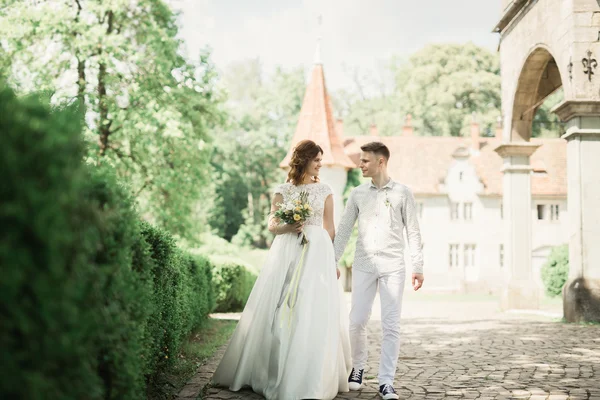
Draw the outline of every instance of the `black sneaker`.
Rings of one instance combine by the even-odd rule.
[[[383,400],[394,400],[399,399],[399,397],[396,393],[392,385],[388,384],[383,384],[385,385],[380,385],[379,390],[379,394]]]
[[[356,370],[353,368],[351,373],[348,379],[349,385],[349,389],[353,391],[356,391],[361,389],[362,385],[363,375],[364,369]]]

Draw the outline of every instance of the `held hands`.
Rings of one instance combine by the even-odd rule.
[[[422,287],[424,280],[424,275],[421,273],[413,273],[412,276],[412,280],[411,280],[413,287],[414,290],[417,291]]]
[[[336,268],[337,276],[338,281],[340,277],[341,272],[340,274],[340,269],[338,268]]]

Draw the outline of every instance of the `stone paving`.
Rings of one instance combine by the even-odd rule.
[[[448,296],[418,298],[416,294],[411,293],[405,296],[403,315],[403,341],[396,378],[395,386],[401,399],[459,399],[600,399],[600,325],[563,324],[556,318],[547,317],[551,314],[500,313],[496,302],[489,299],[455,300]],[[224,388],[209,387],[208,383],[224,350],[222,348],[212,360],[201,368],[198,374],[180,393],[179,399],[198,398],[198,393],[203,389],[205,399],[263,399],[250,391],[231,392]],[[360,392],[340,393],[336,399],[377,399],[377,374],[381,332],[377,299],[369,327],[369,365],[365,372],[366,384]]]

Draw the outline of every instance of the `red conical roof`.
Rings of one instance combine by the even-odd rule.
[[[322,147],[324,151],[322,164],[328,166],[341,166],[348,169],[355,168],[356,166],[344,151],[341,133],[336,131],[336,125],[333,116],[333,109],[331,101],[326,89],[323,66],[320,64],[316,64],[313,69],[312,76],[306,90],[296,130],[289,150],[284,160],[280,163],[280,167],[287,168],[296,144],[303,140],[312,140]]]

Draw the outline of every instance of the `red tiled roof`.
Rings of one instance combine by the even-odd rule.
[[[322,147],[324,151],[322,165],[341,166],[350,169],[356,166],[345,153],[340,132],[337,131],[335,121],[333,117],[333,109],[331,101],[326,88],[323,67],[320,63],[314,66],[311,79],[307,87],[296,130],[289,150],[284,160],[280,163],[280,167],[284,168],[288,166],[294,148],[297,143],[303,140],[312,140]]]
[[[378,138],[389,148],[391,155],[388,170],[392,179],[407,185],[417,194],[440,194],[439,187],[443,182],[454,159],[453,154],[459,147],[470,148],[472,139],[459,137],[420,137],[392,136]],[[535,173],[532,177],[532,194],[539,196],[567,196],[566,161],[566,141],[562,139],[534,139],[530,141],[543,145],[531,156],[531,163],[537,171],[544,168],[547,173]],[[480,142],[480,152],[470,156],[469,160],[474,166],[484,186],[484,195],[502,195],[502,158],[493,150],[502,143],[500,139],[481,137]],[[371,136],[358,136],[345,140],[346,150],[357,166],[361,146],[375,139]]]

